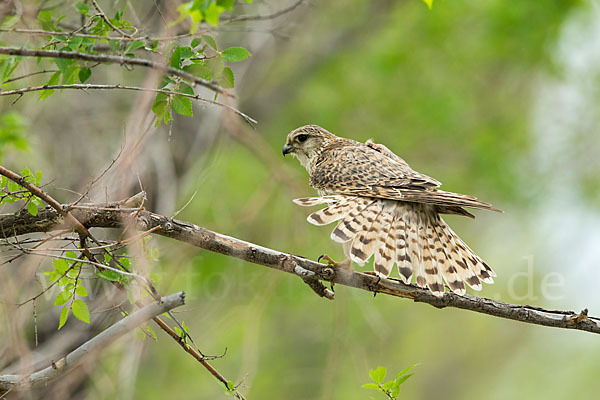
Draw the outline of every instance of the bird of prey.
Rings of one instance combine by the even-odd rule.
[[[500,211],[474,197],[440,190],[440,181],[415,171],[401,158],[389,150],[386,146],[368,141],[364,143],[336,136],[318,125],[305,125],[288,134],[282,153],[294,155],[310,174],[310,185],[318,191],[319,197],[300,198],[293,201],[302,206],[325,204],[326,207],[309,215],[307,221],[315,225],[324,225],[339,221],[331,234],[331,239],[342,244],[347,260],[338,264],[326,256],[329,262],[341,267],[349,267],[351,261],[363,266],[374,255],[374,274],[387,278],[396,263],[402,281],[409,285],[414,274],[416,286],[428,289],[437,296],[445,292],[444,282],[456,294],[465,294],[465,283],[475,290],[482,290],[481,281],[493,284],[494,271],[459,238],[439,214],[456,214],[475,218],[463,207]]]

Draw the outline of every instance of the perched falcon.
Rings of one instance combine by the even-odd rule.
[[[302,198],[293,201],[300,206],[324,204],[328,206],[309,215],[307,221],[315,225],[324,225],[339,221],[331,234],[331,239],[342,244],[348,260],[336,265],[349,266],[351,260],[363,266],[373,254],[376,275],[388,277],[395,263],[404,283],[409,284],[414,274],[416,284],[440,296],[445,291],[444,282],[456,294],[465,294],[465,283],[475,290],[481,290],[481,281],[493,284],[494,271],[462,241],[442,219],[439,214],[456,214],[474,218],[464,207],[498,211],[475,197],[439,190],[440,182],[430,177],[415,171],[401,158],[390,151],[386,146],[368,141],[364,144],[353,140],[339,137],[316,125],[307,125],[293,131],[287,136],[282,155],[293,154],[310,174],[310,185],[318,191],[320,197]]]

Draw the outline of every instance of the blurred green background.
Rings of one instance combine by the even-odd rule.
[[[82,189],[91,176],[100,172],[136,128],[146,133],[134,157],[104,183],[116,199],[115,186],[124,190],[123,195],[135,193],[138,174],[150,196],[150,209],[170,216],[198,192],[177,218],[265,246],[315,259],[324,252],[341,259],[341,247],[329,240],[330,227],[314,227],[304,220],[309,211],[292,204],[291,198],[314,194],[305,171],[296,160],[279,156],[287,132],[305,123],[317,123],[340,136],[383,143],[417,170],[443,182],[445,190],[472,194],[506,211],[502,214],[477,212],[477,220],[447,217],[454,230],[499,274],[496,283],[475,294],[508,302],[598,314],[600,215],[600,142],[599,127],[600,15],[597,1],[436,1],[431,12],[421,0],[389,1],[335,0],[326,2],[308,2],[276,20],[221,28],[217,40],[228,45],[243,43],[254,55],[235,70],[240,109],[260,121],[254,130],[236,127],[218,108],[197,108],[195,118],[177,118],[170,132],[164,128],[145,130],[148,101],[128,93],[58,93],[44,103],[28,95],[12,107],[10,99],[2,98],[2,108],[26,113],[30,151],[3,155],[7,167],[42,169],[46,178],[54,180],[50,191],[62,201],[72,200],[74,195],[58,188]],[[591,398],[596,394],[600,349],[595,335],[528,325],[456,309],[441,309],[337,286],[335,302],[318,298],[299,278],[157,237],[152,242],[160,251],[160,262],[152,267],[163,275],[159,285],[162,294],[186,289],[188,304],[178,316],[185,321],[204,354],[227,354],[213,363],[251,399],[365,399],[378,394],[359,387],[369,381],[368,369],[383,365],[391,375],[416,362],[415,375],[402,386],[401,399]],[[223,390],[199,365],[159,331],[157,343],[129,337],[110,347],[79,396],[88,398],[224,398]],[[143,81],[145,71],[126,72],[107,68],[105,78],[114,82]],[[284,4],[259,2],[243,7],[247,13],[280,9]],[[96,199],[103,200],[105,190],[100,188]]]

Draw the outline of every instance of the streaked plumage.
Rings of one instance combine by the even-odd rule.
[[[454,293],[465,294],[465,283],[475,290],[481,290],[481,282],[493,283],[494,272],[452,230],[441,218],[440,214],[455,214],[473,217],[464,207],[499,211],[471,196],[439,190],[440,182],[411,169],[407,163],[384,146],[370,141],[362,143],[336,136],[315,124],[298,128],[289,134],[283,150],[284,155],[290,153],[297,157],[310,174],[310,185],[318,191],[320,197],[302,198],[293,201],[302,206],[326,205],[326,207],[309,215],[307,221],[318,226],[337,222],[330,239],[343,244],[346,257],[362,266],[373,256],[375,273],[388,278],[395,264],[404,283],[410,283],[412,278],[418,286],[430,289],[435,295],[444,293],[444,282]]]

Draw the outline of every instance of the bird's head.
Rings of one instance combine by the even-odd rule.
[[[314,157],[318,156],[323,148],[332,140],[336,138],[336,136],[317,125],[307,125],[298,128],[288,134],[285,145],[283,147],[282,151],[283,155],[290,154],[296,157],[305,168],[308,168]]]

